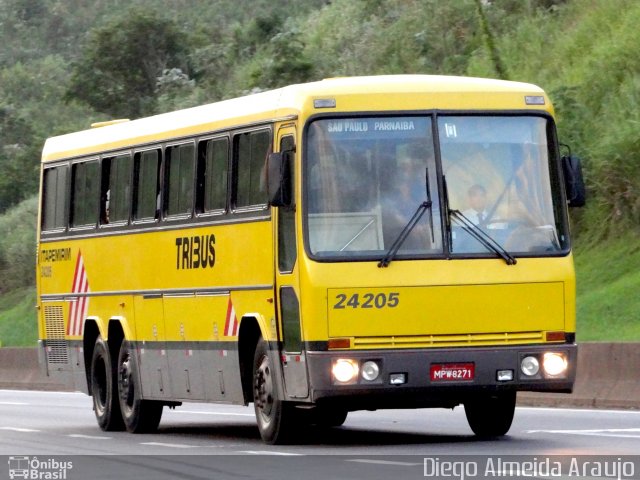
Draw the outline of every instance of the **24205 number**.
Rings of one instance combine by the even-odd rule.
[[[360,294],[356,293],[349,296],[345,294],[336,294],[336,302],[333,306],[334,309],[359,308],[374,308],[381,309],[386,307],[391,308],[398,306],[400,293],[394,292],[386,294],[384,293],[373,294],[375,293],[368,293]]]

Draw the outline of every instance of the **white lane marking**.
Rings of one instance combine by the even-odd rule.
[[[245,450],[243,451],[237,451],[237,453],[244,453],[254,455],[264,455],[285,456],[304,456],[304,454],[294,453],[281,452],[271,451],[261,451]]]
[[[176,411],[171,413],[188,414],[210,415],[229,416],[239,416],[254,417],[255,419],[255,414],[237,413],[227,412],[229,413],[219,412],[200,411],[186,410],[174,410]]]
[[[623,429],[615,428],[613,429],[599,429],[567,430],[526,430],[525,433],[546,433],[563,434],[576,435],[597,436],[608,437],[631,438],[640,438],[640,428],[631,428]]]
[[[89,439],[104,440],[112,439],[112,437],[96,436],[87,435],[81,434],[69,434],[68,437],[75,438]]]
[[[5,430],[17,432],[23,432],[27,433],[34,432],[40,432],[40,430],[34,429],[23,428],[13,427],[0,427],[0,430]]]
[[[199,447],[195,445],[177,444],[167,443],[155,442],[141,442],[140,444],[142,445],[157,446],[173,448],[196,448]]]
[[[608,409],[595,409],[583,408],[543,407],[522,407],[518,406],[516,410],[523,410],[540,411],[560,413],[564,413],[568,412],[577,413],[604,414],[625,414],[638,415],[640,414],[640,410],[630,410]]]
[[[29,390],[19,390],[3,389],[2,392],[18,394],[21,396],[32,394],[35,395],[49,395],[54,394],[54,395],[58,394],[63,395],[74,395],[79,396],[86,397],[87,395],[81,392],[69,391],[51,391]]]
[[[22,406],[26,406],[30,404],[23,402],[14,402],[4,401],[0,401],[0,405],[5,405]]]
[[[350,462],[385,465],[402,466],[419,466],[424,465],[421,463],[402,462],[396,461],[377,460],[367,459],[348,459],[344,461]]]

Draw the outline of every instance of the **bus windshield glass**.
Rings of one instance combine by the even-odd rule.
[[[484,117],[466,116],[462,117],[438,117],[438,128],[442,167],[448,189],[448,201],[451,214],[451,249],[454,254],[489,253],[490,249],[471,234],[470,230],[481,230],[508,253],[524,255],[540,255],[562,251],[567,247],[567,236],[563,227],[557,167],[548,144],[548,121],[545,117],[525,116]]]
[[[382,117],[378,118],[348,118],[315,120],[309,127],[306,171],[308,240],[311,254],[320,257],[355,257],[378,258],[394,243],[422,203],[430,199],[432,205],[412,228],[400,246],[395,258],[443,254],[443,248],[431,117]]]
[[[499,250],[522,256],[541,256],[565,251],[568,247],[556,159],[548,140],[552,129],[547,118],[539,116],[468,116],[438,116],[433,127],[432,116],[364,117],[317,119],[308,126],[305,170],[305,218],[307,245],[312,257],[319,259],[347,259],[378,260],[384,257],[421,205],[428,201],[430,206],[410,229],[393,255],[394,259],[423,258],[449,256],[496,257],[496,250],[478,237],[489,237]]]

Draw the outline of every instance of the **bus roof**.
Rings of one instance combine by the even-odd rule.
[[[45,162],[127,148],[134,146],[167,141],[184,137],[280,119],[293,118],[304,112],[315,113],[313,99],[341,99],[337,104],[339,111],[378,110],[394,111],[424,109],[488,109],[525,108],[523,96],[530,95],[545,98],[546,109],[550,108],[544,92],[538,87],[527,83],[467,77],[420,75],[384,75],[364,77],[340,77],[302,84],[298,84],[246,96],[130,121],[113,121],[103,122],[96,128],[49,138],[45,143],[42,157]],[[317,113],[326,111],[318,108]]]

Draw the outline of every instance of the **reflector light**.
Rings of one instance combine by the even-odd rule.
[[[331,349],[343,349],[350,348],[350,339],[348,338],[333,338],[328,340],[328,348]]]
[[[547,331],[545,337],[547,342],[550,342],[565,341],[565,332],[563,331]]]

